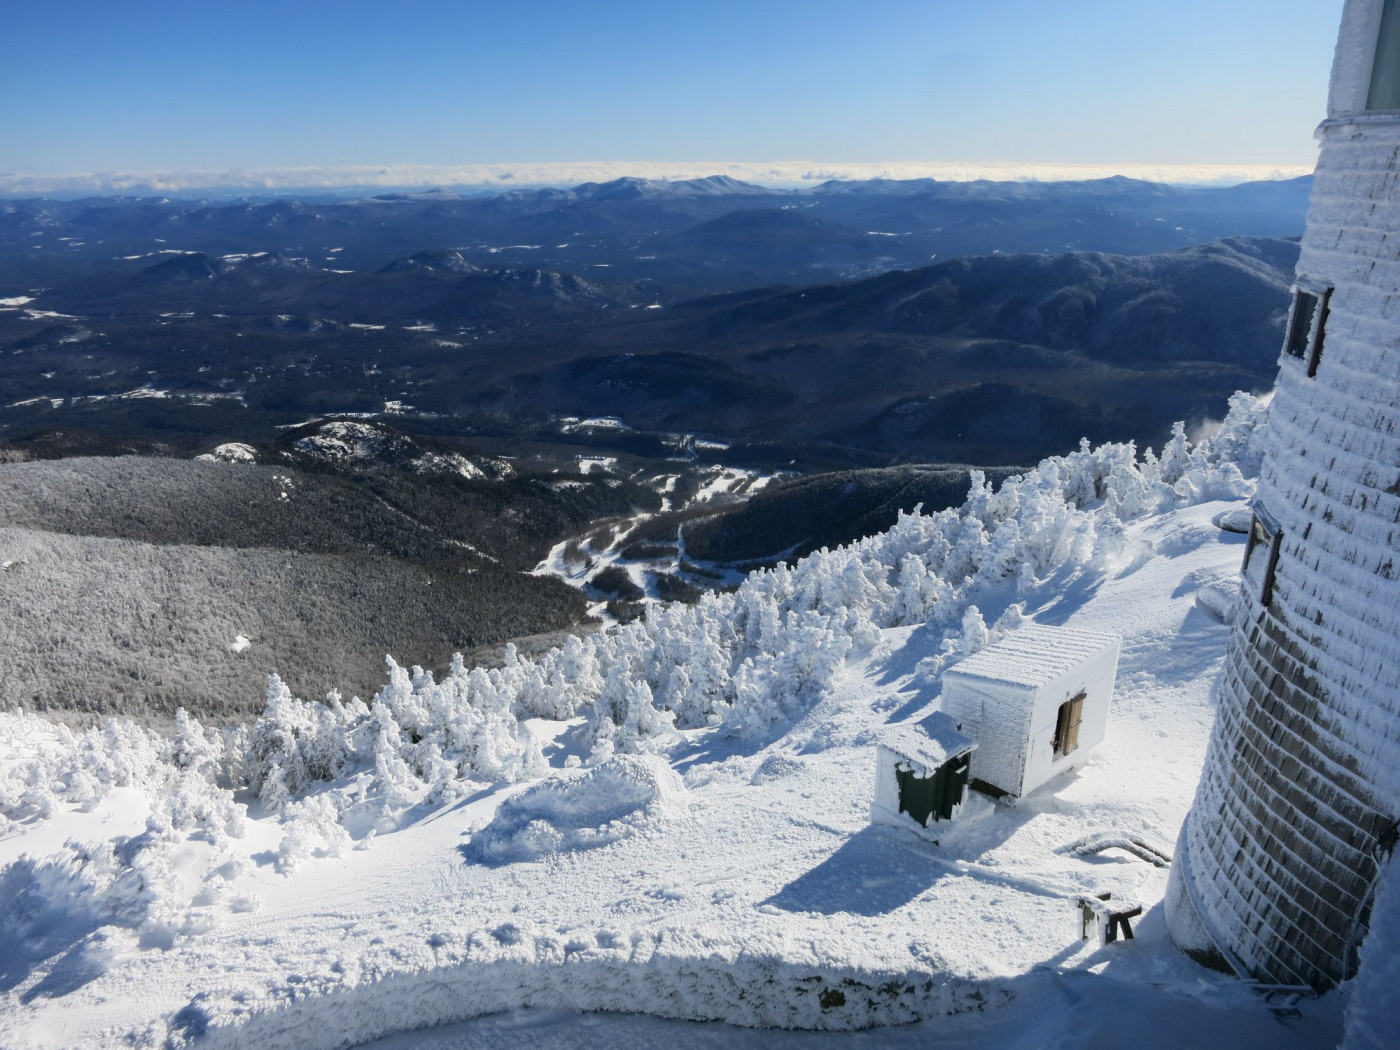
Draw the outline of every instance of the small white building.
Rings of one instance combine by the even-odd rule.
[[[1121,640],[1114,634],[1032,624],[977,652],[944,672],[941,708],[978,745],[971,767],[972,787],[995,796],[1018,798],[1060,775],[1085,765],[1094,747],[1105,738]]]
[[[876,749],[876,782],[871,814],[872,823],[895,824],[928,836],[938,822],[952,819],[966,800],[971,756],[977,744],[959,731],[955,722],[940,711],[919,722],[894,724],[883,727]]]

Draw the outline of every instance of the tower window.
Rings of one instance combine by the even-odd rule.
[[[1255,507],[1242,570],[1243,578],[1253,591],[1259,595],[1261,603],[1266,606],[1271,603],[1275,571],[1281,546],[1282,533],[1278,526],[1261,507]]]
[[[1378,39],[1373,61],[1366,107],[1370,111],[1400,110],[1400,0],[1385,0],[1381,18]]]
[[[1323,348],[1325,326],[1329,310],[1331,286],[1304,287],[1300,285],[1294,288],[1294,299],[1289,318],[1285,340],[1285,352],[1291,356],[1306,362],[1308,377],[1316,376]]]

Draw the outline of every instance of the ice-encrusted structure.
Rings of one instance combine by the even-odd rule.
[[[871,810],[871,823],[896,825],[932,837],[941,821],[952,819],[966,802],[970,761],[977,743],[957,730],[957,723],[939,711],[921,722],[898,723],[884,727],[876,746],[876,778]]]
[[[1344,11],[1295,296],[1269,421],[1252,533],[1230,652],[1217,685],[1218,715],[1198,792],[1180,838],[1167,904],[1169,926],[1178,944],[1265,982],[1327,986],[1354,974],[1374,894],[1395,840],[1400,796],[1400,4],[1394,0],[1348,0]]]
[[[953,666],[944,674],[941,707],[980,745],[972,763],[972,775],[982,788],[1015,799],[1087,763],[1094,747],[1105,739],[1121,641],[1116,635],[1033,623]]]

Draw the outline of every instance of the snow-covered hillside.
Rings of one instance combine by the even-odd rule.
[[[347,1046],[384,1035],[522,1007],[624,1012],[761,1027],[846,1029],[923,1020],[925,1038],[951,1013],[968,1046],[1005,1042],[972,1015],[1047,1018],[1069,1046],[1105,1036],[1106,1018],[1158,1020],[1108,1042],[1167,1043],[1196,1018],[1230,1039],[1299,1047],[1337,1038],[1335,1006],[1303,1003],[1302,1019],[1284,1024],[1247,988],[1199,969],[1167,942],[1160,911],[1165,871],[1119,850],[1079,851],[1088,836],[1171,847],[1199,776],[1243,538],[1213,524],[1251,494],[1259,404],[1239,394],[1220,433],[1194,448],[1179,429],[1159,457],[1112,445],[1055,458],[995,491],[978,483],[960,510],[904,517],[885,534],[749,578],[736,593],[648,611],[648,618],[493,671],[456,667],[442,680],[391,664],[389,682],[373,701],[300,702],[274,680],[265,716],[249,729],[208,730],[182,718],[172,742],[120,721],[79,735],[29,715],[0,717],[0,1046]],[[877,730],[935,709],[942,670],[1026,620],[1121,633],[1123,646],[1109,739],[1086,769],[1005,807],[975,794],[936,844],[868,821]],[[1133,942],[1081,943],[1077,895],[1107,892],[1146,905]],[[1078,1031],[1052,1002],[1076,1001],[1097,1020]],[[625,1038],[712,1039],[652,1024]]]

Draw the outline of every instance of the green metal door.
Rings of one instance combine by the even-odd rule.
[[[896,767],[899,794],[900,812],[906,812],[921,825],[927,827],[931,819],[935,821],[951,819],[955,809],[963,801],[970,765],[967,755],[959,755],[946,762],[929,777],[920,777],[913,770]]]

